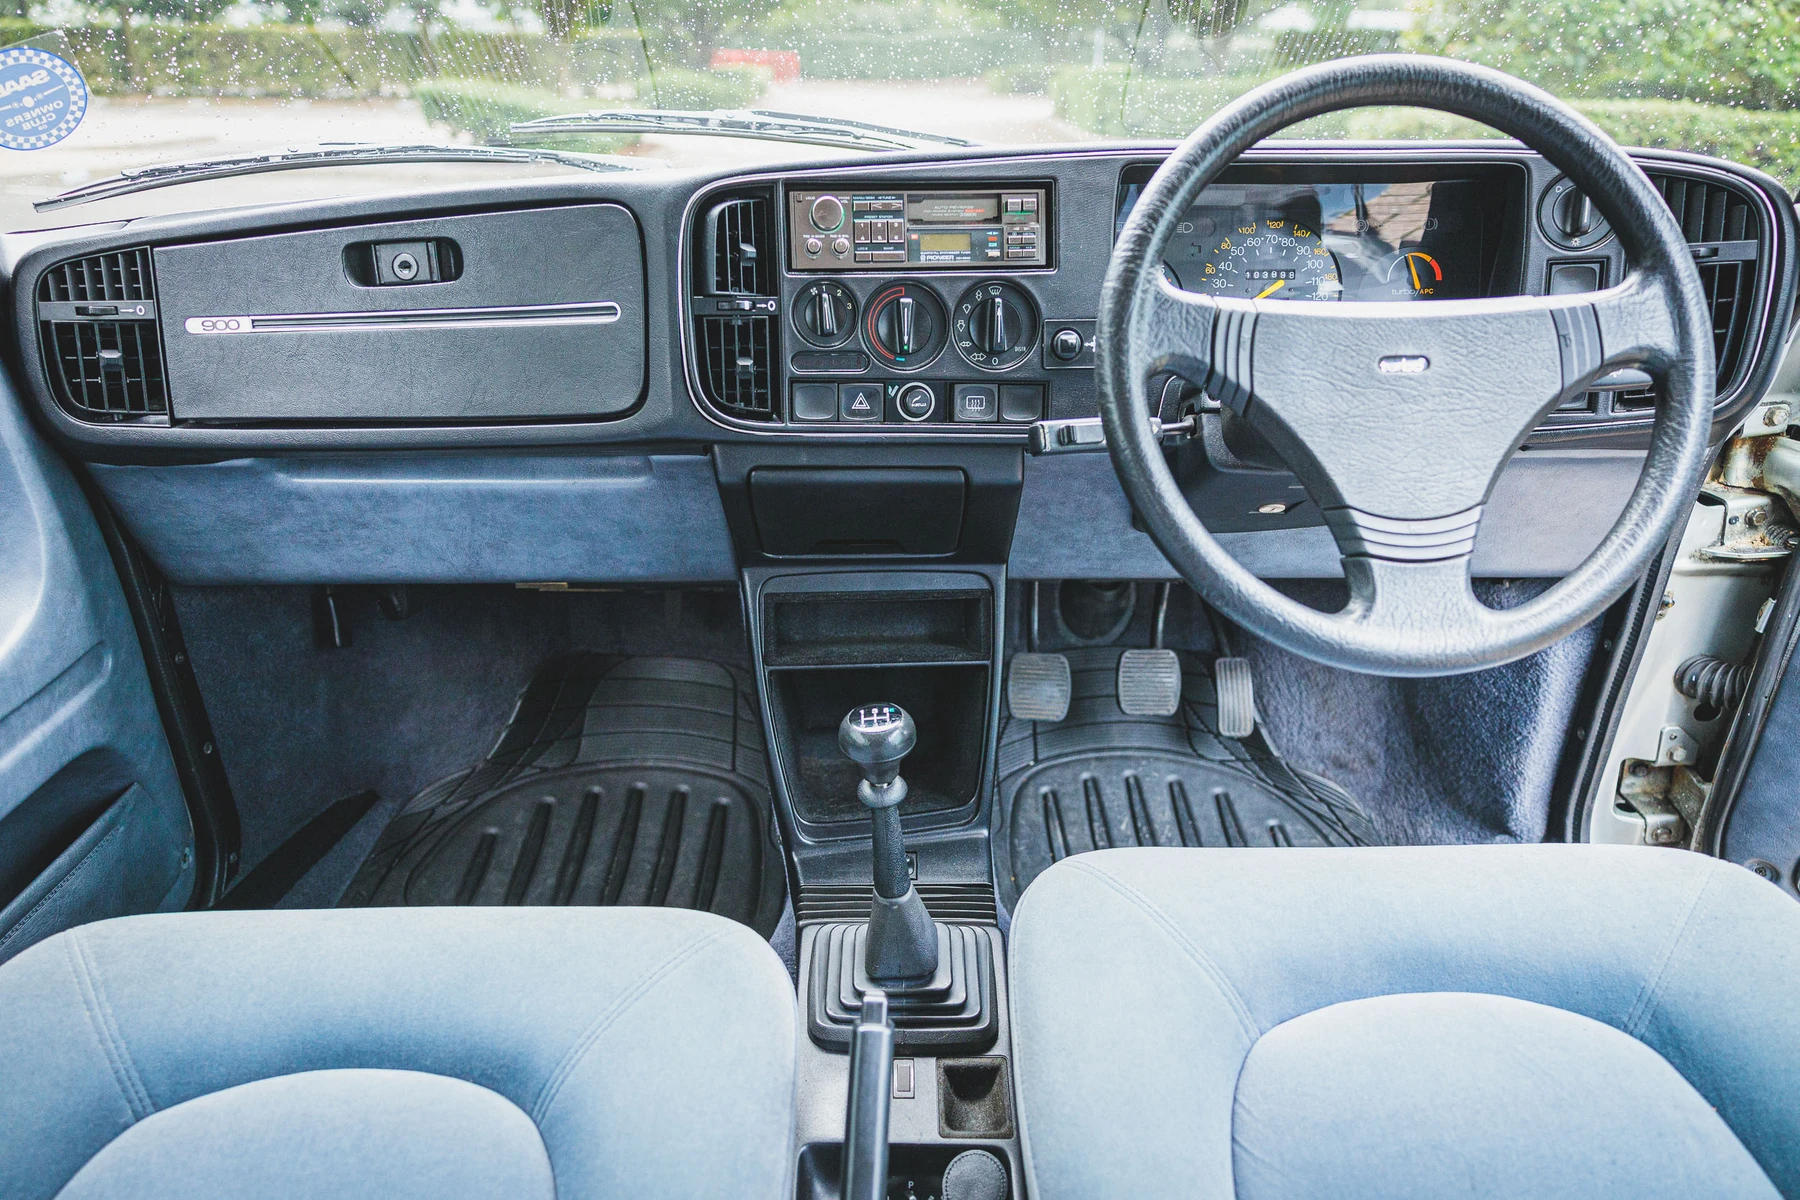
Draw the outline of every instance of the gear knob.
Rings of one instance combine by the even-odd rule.
[[[885,787],[897,777],[901,763],[917,742],[916,726],[910,715],[898,705],[885,702],[856,707],[844,718],[839,728],[839,745],[842,752],[856,764],[867,782],[876,787]]]

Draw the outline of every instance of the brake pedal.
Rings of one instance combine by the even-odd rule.
[[[1117,670],[1117,692],[1119,708],[1127,715],[1141,717],[1170,717],[1179,710],[1182,687],[1182,669],[1176,651],[1158,648],[1125,650],[1120,657]]]
[[[1239,657],[1220,657],[1214,661],[1214,680],[1217,708],[1218,731],[1223,736],[1240,740],[1251,736],[1255,728],[1255,702],[1253,674],[1249,660]]]
[[[1012,715],[1021,720],[1059,722],[1067,716],[1072,694],[1072,680],[1069,662],[1063,654],[1020,652],[1011,661],[1007,684],[1008,707]]]

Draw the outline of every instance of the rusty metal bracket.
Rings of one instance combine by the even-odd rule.
[[[1628,759],[1622,764],[1617,796],[1621,802],[1642,818],[1645,828],[1645,840],[1648,845],[1674,847],[1687,845],[1694,824],[1710,792],[1711,784],[1685,765],[1655,765],[1640,759]]]

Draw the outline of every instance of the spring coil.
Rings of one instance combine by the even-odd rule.
[[[1675,686],[1680,693],[1703,704],[1725,711],[1735,706],[1746,691],[1751,669],[1749,665],[1737,664],[1708,655],[1696,655],[1682,662],[1675,670]]]

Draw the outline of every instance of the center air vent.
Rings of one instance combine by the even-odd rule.
[[[771,376],[773,361],[773,318],[765,315],[742,316],[705,316],[700,319],[700,351],[703,382],[709,399],[732,415],[764,420],[775,419],[774,388]]]
[[[711,269],[710,290],[715,294],[757,296],[773,295],[775,258],[773,252],[771,202],[762,196],[726,200],[714,206],[707,215],[705,258]]]
[[[778,308],[772,196],[756,193],[722,199],[707,209],[697,232],[698,254],[690,272],[697,292],[693,305],[698,373],[705,398],[725,415],[757,421],[777,421],[781,416],[777,402]]]
[[[169,400],[157,319],[150,250],[139,248],[68,260],[51,266],[39,279],[36,296],[43,363],[51,391],[63,408],[84,419],[117,421],[145,417],[167,417]]]

